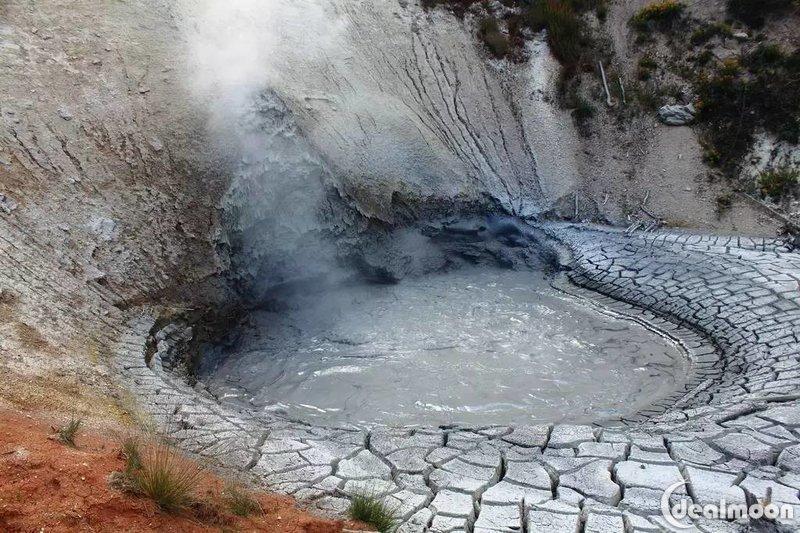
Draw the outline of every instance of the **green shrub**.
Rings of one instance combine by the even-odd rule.
[[[715,202],[716,204],[716,211],[717,217],[720,217],[731,209],[733,205],[734,198],[733,193],[728,193],[718,195]]]
[[[83,422],[82,419],[76,418],[71,418],[71,420],[66,424],[57,429],[57,440],[61,443],[68,446],[76,447],[75,438]]]
[[[800,179],[800,171],[786,167],[762,172],[759,176],[758,183],[761,194],[776,201],[779,201],[796,194],[798,183]]]
[[[398,519],[396,511],[392,509],[383,501],[372,495],[357,494],[352,496],[349,511],[349,515],[352,519],[360,521],[373,527],[378,531],[382,533],[388,533],[396,524]]]
[[[680,17],[685,9],[685,5],[679,1],[673,0],[662,0],[644,7],[635,15],[631,18],[631,24],[637,29],[641,31],[656,29],[663,30],[670,29]]]
[[[552,52],[566,67],[575,67],[581,58],[587,39],[584,30],[584,25],[570,2],[561,0],[542,0],[534,3],[532,7],[525,9],[521,16],[524,24],[534,31],[548,30],[547,38]]]
[[[792,7],[793,0],[728,0],[728,12],[735,18],[747,24],[752,27],[762,27],[767,16],[782,13]]]
[[[653,71],[657,69],[658,65],[654,59],[649,55],[645,55],[640,58],[638,63],[637,76],[640,80],[645,81],[650,79]]]
[[[511,49],[510,43],[508,37],[501,33],[497,20],[490,17],[484,17],[479,23],[478,34],[486,47],[493,56],[497,58],[502,58],[507,56]]]
[[[766,43],[761,43],[758,47],[745,57],[745,61],[748,67],[752,69],[760,69],[773,67],[778,65],[786,57],[778,44]]]
[[[720,166],[731,173],[752,144],[755,131],[764,130],[776,136],[780,140],[796,144],[800,138],[800,49],[790,55],[785,55],[769,45],[762,45],[738,62],[720,65],[716,72],[701,75],[695,84],[698,97],[699,122],[706,124],[706,136],[720,157]]]
[[[596,110],[594,106],[590,102],[583,98],[578,98],[578,102],[576,107],[573,113],[576,119],[579,123],[584,122],[595,116]]]
[[[691,43],[696,46],[703,44],[715,37],[732,37],[733,31],[730,25],[721,22],[710,24],[706,24],[695,30],[692,34],[690,38]]]

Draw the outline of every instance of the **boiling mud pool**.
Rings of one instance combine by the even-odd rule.
[[[684,384],[689,364],[682,351],[671,342],[633,322],[601,313],[594,306],[555,290],[541,272],[470,268],[389,285],[349,285],[292,298],[285,307],[274,312],[260,311],[248,317],[236,343],[223,350],[221,363],[203,379],[216,394],[318,423],[411,424],[437,425],[453,423],[476,425],[566,421],[585,422],[632,414]]]

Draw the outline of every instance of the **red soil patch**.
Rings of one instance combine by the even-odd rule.
[[[231,531],[253,531],[277,533],[341,533],[344,522],[315,517],[297,508],[291,498],[266,494],[256,495],[264,510],[264,515],[246,519],[229,516],[226,512],[221,516],[205,519],[189,513],[169,514],[162,512],[151,501],[111,489],[108,483],[109,474],[124,469],[124,462],[119,454],[119,445],[111,436],[102,436],[89,430],[80,432],[76,439],[78,448],[70,448],[48,438],[53,433],[48,423],[24,415],[0,410],[0,532],[72,532],[76,531],[131,532],[197,532],[226,530]],[[215,502],[223,481],[209,475],[203,485],[201,497],[210,504]]]

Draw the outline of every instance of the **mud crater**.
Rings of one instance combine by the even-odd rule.
[[[396,425],[471,425],[564,422],[584,423],[618,419],[637,412],[685,387],[692,365],[680,346],[651,329],[555,288],[552,250],[527,226],[510,219],[435,224],[388,236],[365,250],[356,262],[358,274],[338,272],[325,278],[275,288],[218,343],[206,345],[197,376],[218,399],[319,424]]]

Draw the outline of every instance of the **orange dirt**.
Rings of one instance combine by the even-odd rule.
[[[267,494],[256,495],[266,514],[246,519],[234,517],[225,512],[204,518],[195,513],[169,514],[161,511],[149,500],[123,493],[110,487],[108,481],[109,475],[124,468],[117,441],[111,436],[98,434],[90,429],[79,432],[76,438],[77,448],[67,447],[49,438],[53,432],[46,422],[27,415],[0,410],[0,532],[72,532],[76,531],[111,532],[157,532],[252,531],[279,533],[340,533],[344,527],[355,525],[313,516],[297,508],[292,498]],[[208,474],[198,497],[205,502],[204,508],[219,508],[219,498],[215,498],[222,486],[222,480]]]

